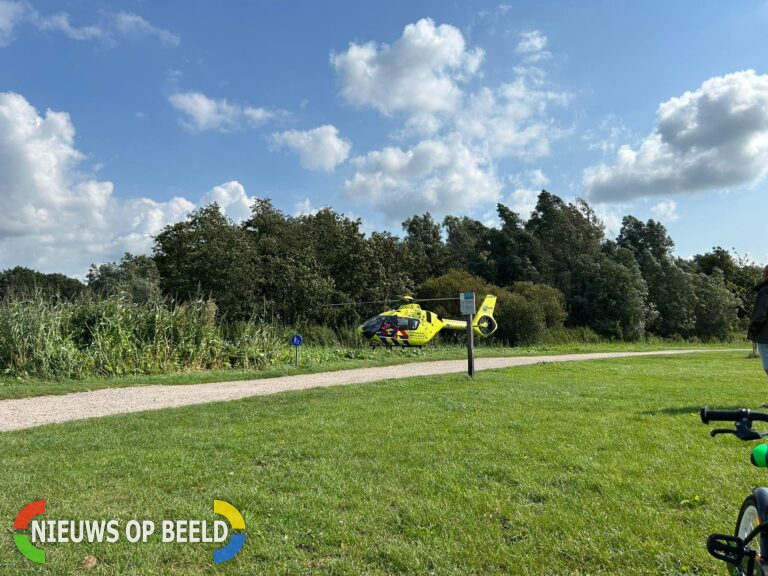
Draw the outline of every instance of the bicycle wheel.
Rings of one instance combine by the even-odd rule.
[[[744,540],[761,522],[761,517],[766,517],[765,503],[762,493],[760,498],[756,498],[755,492],[746,497],[742,505],[737,519],[735,535]],[[756,551],[758,555],[756,559],[753,573],[748,573],[748,563],[746,559],[743,560],[740,566],[735,567],[739,571],[731,573],[746,576],[768,576],[768,571],[763,561],[763,557],[768,551],[768,543],[762,535],[758,535],[748,545]]]

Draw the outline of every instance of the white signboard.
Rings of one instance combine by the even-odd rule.
[[[465,292],[460,294],[459,298],[460,304],[460,313],[463,315],[475,315],[475,296],[474,292]]]

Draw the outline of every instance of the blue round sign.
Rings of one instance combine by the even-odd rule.
[[[296,347],[300,346],[303,342],[303,337],[299,334],[294,334],[291,339],[291,344]]]

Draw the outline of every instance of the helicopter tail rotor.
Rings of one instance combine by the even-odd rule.
[[[487,295],[481,304],[473,320],[473,330],[476,335],[486,337],[494,333],[499,326],[493,316],[497,297],[492,295]]]

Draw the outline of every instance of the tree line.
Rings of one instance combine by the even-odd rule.
[[[22,296],[34,290],[51,298],[123,297],[137,304],[162,301],[214,300],[221,320],[232,322],[253,320],[294,325],[348,326],[381,310],[383,305],[331,307],[327,304],[390,300],[407,293],[422,297],[455,297],[459,291],[490,292],[499,295],[499,338],[513,344],[537,341],[546,331],[583,330],[610,339],[633,340],[651,334],[666,338],[713,340],[728,338],[744,327],[736,312],[751,305],[751,287],[761,279],[760,266],[719,246],[686,260],[673,255],[674,244],[665,227],[657,221],[625,216],[618,237],[608,240],[601,220],[583,199],[570,203],[543,190],[531,215],[526,221],[504,204],[497,205],[499,225],[493,228],[471,217],[446,216],[440,223],[429,214],[415,215],[403,222],[403,236],[385,232],[362,233],[361,223],[327,207],[313,214],[294,216],[283,214],[267,198],[254,201],[249,219],[235,225],[214,203],[192,212],[186,220],[167,226],[154,239],[153,255],[125,255],[120,261],[92,265],[85,283],[59,274],[44,274],[20,267],[0,272],[0,300]],[[450,306],[436,306],[440,313],[456,313]]]

